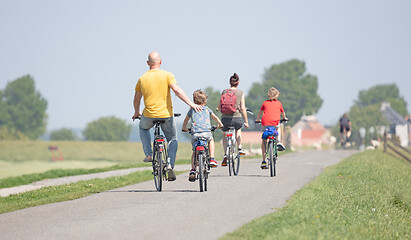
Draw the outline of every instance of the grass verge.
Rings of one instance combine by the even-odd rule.
[[[72,200],[84,197],[93,194],[142,182],[152,180],[153,177],[151,171],[143,171],[141,172],[137,172],[124,176],[114,177],[103,179],[94,179],[65,185],[46,187],[40,189],[18,194],[12,195],[5,197],[0,197],[0,214],[3,213],[40,205]],[[177,171],[176,170],[176,174],[182,173]]]
[[[293,195],[284,208],[255,220],[243,226],[234,232],[226,235],[221,239],[411,239],[411,165],[404,161],[390,156],[379,151],[366,151],[347,158],[337,165],[326,168],[323,174]]]
[[[40,180],[57,178],[71,176],[79,175],[96,173],[115,170],[131,168],[139,167],[143,167],[143,164],[120,164],[112,166],[103,168],[83,169],[55,169],[47,171],[42,173],[26,174],[20,176],[4,178],[5,179],[0,179],[0,188],[5,188],[23,185],[29,184]]]

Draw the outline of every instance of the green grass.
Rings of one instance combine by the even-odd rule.
[[[284,208],[255,220],[243,226],[234,232],[226,235],[221,239],[411,239],[411,165],[403,160],[392,157],[379,151],[365,151],[344,160],[337,165],[326,168],[323,174],[294,194]]]
[[[81,198],[93,194],[109,190],[150,180],[153,178],[151,171],[144,171],[140,172],[137,172],[124,176],[90,180],[64,185],[47,187],[23,193],[12,195],[5,197],[0,197],[0,214],[3,213],[40,205],[71,200]],[[182,173],[177,171],[176,170],[176,174]],[[153,188],[154,190],[154,183]]]
[[[97,161],[110,161],[116,163],[128,163],[143,159],[144,155],[141,143],[131,142],[102,142],[80,141],[0,141],[0,161],[23,162],[36,160],[38,161],[51,162],[51,153],[48,149],[49,146],[57,146],[59,151],[61,151],[65,162],[66,160]]]
[[[27,174],[40,173],[55,169],[70,169],[68,170],[77,169],[83,169],[104,168],[112,166],[117,165],[115,162],[101,161],[85,161],[77,160],[79,161],[69,160],[65,161],[51,162],[34,160],[32,161],[17,162],[5,161],[0,161],[0,179],[5,178],[19,176]]]
[[[142,167],[143,163],[139,164],[130,164],[116,165],[108,167],[103,168],[81,169],[54,169],[41,173],[26,174],[19,176],[11,177],[0,179],[0,188],[5,188],[23,185],[42,180],[47,179],[57,178],[71,176],[79,175],[96,173],[115,170],[138,167]],[[144,166],[148,166],[145,163]]]

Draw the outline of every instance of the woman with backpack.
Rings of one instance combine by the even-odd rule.
[[[241,129],[243,125],[247,128],[249,127],[246,109],[245,104],[245,99],[243,91],[242,91],[237,88],[239,84],[239,77],[235,72],[230,78],[229,82],[231,87],[228,89],[223,90],[220,98],[220,102],[217,110],[221,112],[222,114],[221,120],[224,126],[222,130],[225,132],[228,131],[229,127],[235,127],[236,133],[236,141],[238,145],[238,151],[240,155],[246,155],[241,145]],[[225,155],[221,166],[227,166],[227,158]],[[226,138],[223,138],[223,145],[225,150],[227,146],[227,142]]]

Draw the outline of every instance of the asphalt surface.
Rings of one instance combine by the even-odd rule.
[[[273,178],[269,176],[268,170],[260,170],[260,159],[248,159],[241,161],[239,176],[228,176],[228,168],[220,166],[212,170],[209,180],[208,192],[199,192],[198,182],[193,183],[189,182],[187,173],[177,176],[176,182],[165,182],[163,192],[155,192],[154,187],[154,182],[150,181],[104,192],[76,200],[46,205],[0,214],[0,239],[191,239],[217,239],[225,234],[234,230],[255,218],[272,212],[284,206],[293,193],[319,175],[326,166],[333,165],[356,152],[349,150],[347,151],[311,151],[288,154],[280,157],[277,163],[277,176]]]

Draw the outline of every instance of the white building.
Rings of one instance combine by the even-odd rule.
[[[380,108],[381,111],[386,120],[388,121],[389,125],[386,130],[392,135],[396,135],[400,140],[400,144],[404,147],[409,145],[409,136],[408,131],[409,133],[408,124],[407,122],[398,112],[391,108],[390,103],[386,102],[383,102]]]

